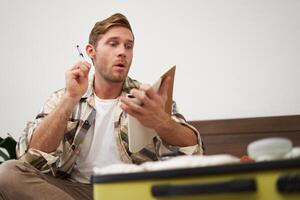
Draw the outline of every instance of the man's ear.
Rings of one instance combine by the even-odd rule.
[[[95,57],[96,52],[94,46],[90,44],[89,43],[86,47],[86,52],[87,54],[90,58],[91,59],[93,60]]]

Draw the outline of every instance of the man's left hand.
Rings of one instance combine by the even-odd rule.
[[[158,132],[164,126],[172,119],[165,111],[165,106],[167,99],[167,94],[171,79],[170,77],[166,77],[163,81],[158,92],[155,92],[153,88],[148,84],[142,84],[139,89],[132,89],[129,93],[138,99],[139,103],[136,102],[129,98],[123,97],[120,98],[122,110],[127,113],[134,117],[142,124],[147,127],[152,128]]]

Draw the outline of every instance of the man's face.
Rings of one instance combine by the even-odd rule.
[[[93,58],[96,74],[106,81],[116,83],[124,81],[127,76],[132,60],[133,56],[133,52],[134,40],[132,32],[128,29],[124,27],[112,27],[104,34],[100,38],[95,49]]]

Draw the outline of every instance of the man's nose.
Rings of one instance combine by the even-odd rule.
[[[119,46],[117,52],[118,50],[118,56],[120,57],[124,57],[125,59],[126,55],[126,51],[125,46],[121,45]]]

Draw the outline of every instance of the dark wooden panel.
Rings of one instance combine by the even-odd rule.
[[[205,150],[205,155],[219,154],[223,153],[230,154],[240,157],[247,154],[247,146],[249,143],[258,139],[269,137],[287,137],[293,141],[294,146],[300,146],[300,115],[295,115],[291,116],[262,117],[254,118],[233,119],[219,120],[195,121],[188,122],[197,128],[201,135],[204,142]]]
[[[229,134],[236,133],[241,134],[245,133],[262,132],[276,132],[291,131],[295,131],[300,130],[300,115],[296,115],[292,116],[284,116],[268,117],[248,118],[234,119],[218,120],[196,121],[190,121],[190,123],[196,127],[201,133],[208,134]]]
[[[223,154],[223,153],[235,155],[235,156],[240,157],[244,155],[247,155],[247,148],[248,144],[255,140],[270,137],[284,137],[288,138],[292,140],[294,146],[300,146],[300,131],[298,132],[292,132],[272,133],[250,134],[243,134],[241,135],[237,134],[215,135],[203,135],[202,137],[204,142],[205,150],[205,154],[208,155],[219,154]]]

